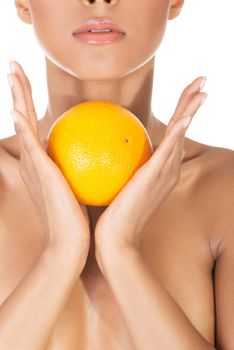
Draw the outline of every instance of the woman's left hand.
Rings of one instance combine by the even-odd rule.
[[[148,161],[141,166],[114,199],[98,220],[96,225],[94,234],[96,247],[96,257],[98,264],[101,264],[101,255],[107,253],[112,249],[137,248],[142,232],[153,215],[166,199],[179,182],[181,171],[181,164],[184,154],[183,148],[184,142],[184,136],[188,126],[184,126],[188,116],[192,118],[202,103],[202,99],[208,94],[200,92],[203,77],[199,77],[186,87],[181,95],[175,111],[167,127],[164,139]]]

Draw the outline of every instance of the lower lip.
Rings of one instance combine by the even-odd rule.
[[[116,32],[106,32],[98,33],[84,32],[82,33],[78,33],[74,35],[75,38],[82,42],[86,44],[92,44],[97,45],[110,44],[115,43],[120,41],[124,38],[125,34],[124,33]]]

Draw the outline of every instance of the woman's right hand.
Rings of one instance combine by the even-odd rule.
[[[40,141],[39,134],[38,121],[32,97],[32,91],[30,83],[22,68],[19,63],[13,61],[16,70],[7,75],[11,78],[13,83],[12,92],[14,111],[12,117],[16,116],[18,120],[14,124],[19,143],[20,151],[20,163],[19,167],[21,176],[28,190],[35,205],[45,233],[45,248],[56,245],[71,247],[87,250],[87,255],[83,254],[85,261],[87,257],[90,244],[90,230],[89,219],[86,206],[79,204],[68,183],[61,171],[48,155],[46,151],[47,147],[46,140]]]

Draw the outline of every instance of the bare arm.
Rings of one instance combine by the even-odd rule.
[[[46,145],[40,140],[37,116],[32,98],[32,91],[29,81],[20,65],[15,62],[13,72],[8,76],[12,91],[14,106],[13,114],[16,133],[19,143],[20,151],[19,172],[35,206],[44,231],[44,250],[32,268],[9,296],[4,301],[0,307],[0,350],[44,350],[53,327],[68,299],[72,289],[86,262],[90,241],[89,223],[86,208],[81,206],[74,195],[62,172],[46,153]]]
[[[111,289],[113,295],[119,307],[136,350],[214,350],[215,348],[200,334],[148,264],[141,251],[142,236],[146,227],[155,215],[160,207],[178,183],[181,175],[181,164],[184,136],[190,122],[199,107],[204,100],[205,94],[199,92],[202,80],[198,78],[184,90],[182,94],[175,112],[169,123],[163,140],[150,159],[134,173],[132,177],[101,216],[98,221],[95,228],[96,258],[101,269]]]
[[[54,325],[66,303],[73,287],[83,268],[83,254],[86,254],[85,249],[74,251],[74,248],[68,248],[55,246],[44,250],[40,257],[32,268],[10,295],[0,306],[0,350],[44,350]]]

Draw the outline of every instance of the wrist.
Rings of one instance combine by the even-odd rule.
[[[83,236],[85,237],[81,239],[80,237],[74,236],[76,237],[71,237],[68,235],[64,235],[64,233],[62,234],[52,238],[47,238],[47,240],[45,243],[45,249],[54,249],[60,251],[67,250],[71,252],[71,254],[74,250],[74,252],[79,251],[88,250],[90,245],[90,235]]]
[[[59,264],[60,263],[65,266],[72,270],[76,271],[77,273],[81,273],[83,269],[87,259],[89,250],[90,243],[89,241],[79,242],[79,244],[74,244],[76,243],[71,244],[68,242],[63,242],[53,241],[48,244],[44,250],[44,253],[49,256],[53,256],[54,260]]]
[[[122,242],[118,241],[118,242],[117,242],[110,239],[105,241],[107,242],[98,242],[96,239],[95,246],[96,244],[96,249],[100,255],[104,256],[102,257],[109,256],[118,256],[121,254],[128,254],[132,252],[138,252],[139,250],[138,246],[129,242]]]
[[[107,265],[110,266],[121,260],[126,259],[133,257],[133,258],[139,255],[140,254],[139,250],[135,246],[128,244],[117,244],[109,243],[100,247],[96,246],[96,251],[98,255],[102,260],[103,265]]]

